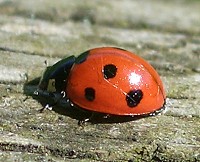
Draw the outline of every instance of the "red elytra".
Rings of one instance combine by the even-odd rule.
[[[78,57],[72,67],[67,80],[66,93],[71,102],[80,107],[84,109],[102,113],[117,115],[138,115],[151,114],[158,111],[163,109],[165,102],[166,96],[162,82],[158,74],[152,66],[143,59],[135,54],[125,50],[117,48],[109,47],[104,47],[100,48],[96,48],[85,52]]]

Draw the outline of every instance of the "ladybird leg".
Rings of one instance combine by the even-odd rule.
[[[52,101],[54,101],[50,104],[51,103],[46,104],[46,106],[41,109],[40,112],[43,112],[45,109],[52,110],[52,107],[58,104],[65,96],[65,92],[63,91],[59,93],[60,92],[49,92],[40,90],[36,90],[38,91],[33,94],[38,95],[46,98]]]
[[[53,108],[53,106],[57,105],[57,103],[53,97],[51,96],[55,96],[52,92],[51,94],[49,93],[47,97],[50,99],[48,100],[53,100],[53,102],[51,103],[52,104],[48,103],[41,109],[38,111],[42,113],[44,110],[50,110],[50,112]]]
[[[69,99],[66,100],[67,104],[72,108],[75,108],[78,109],[80,112],[84,112],[82,114],[85,114],[85,115],[82,115],[86,117],[83,117],[82,119],[79,119],[78,124],[80,126],[84,125],[86,122],[91,121],[95,114],[95,112],[92,112],[92,111],[86,111],[86,110],[81,109],[80,107],[77,107],[78,106],[73,103],[73,102],[71,102],[71,100]],[[85,116],[86,114],[85,113],[87,112],[90,112],[90,115],[88,117]]]
[[[79,120],[78,123],[79,126],[83,126],[86,122],[91,121],[94,116],[95,113],[93,112],[91,112],[91,116],[89,116],[89,117],[82,120]]]
[[[38,111],[43,112],[45,110],[50,110],[50,112],[53,108],[53,105],[47,104],[46,103],[45,107],[44,107]]]
[[[107,114],[102,117],[105,119],[110,118],[110,116],[111,115]]]

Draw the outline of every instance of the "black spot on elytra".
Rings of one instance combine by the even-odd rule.
[[[75,62],[76,64],[80,64],[84,62],[84,60],[85,62],[87,58],[89,53],[91,52],[89,50],[81,54],[76,58]]]
[[[117,71],[117,67],[116,66],[112,64],[107,64],[109,65],[105,65],[103,71],[104,77],[105,79],[114,78],[116,75]]]
[[[126,101],[128,106],[132,108],[133,107],[137,106],[140,102],[143,97],[143,92],[140,90],[132,90],[128,92],[126,96]]]
[[[88,87],[86,88],[85,89],[85,98],[89,101],[93,101],[95,98],[95,90],[93,88],[89,87]]]

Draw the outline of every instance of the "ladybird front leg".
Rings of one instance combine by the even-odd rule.
[[[38,111],[41,113],[45,110],[50,110],[50,112],[53,108],[53,105],[47,104],[43,107],[43,108]]]
[[[47,105],[45,106],[40,110],[38,111],[43,112],[45,109],[52,110],[52,107],[56,105],[62,100],[65,98],[65,93],[64,91],[58,92],[50,92],[39,90],[38,90],[33,94],[40,96],[41,98],[41,96],[45,98],[50,101],[52,101],[52,103],[45,104]]]
[[[106,114],[102,117],[105,119],[106,119],[110,118],[110,114]]]
[[[52,104],[46,104],[45,109],[52,110],[53,106],[56,106],[60,101],[61,100],[64,98],[65,94],[64,92],[64,96],[62,93],[55,93],[57,92],[51,94],[51,95],[53,102]]]
[[[91,112],[91,115],[87,118],[82,119],[84,120],[79,120],[78,123],[79,126],[83,126],[86,122],[92,121],[93,116],[94,118],[95,113],[93,112]]]

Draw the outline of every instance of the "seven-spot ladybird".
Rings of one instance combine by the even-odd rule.
[[[138,115],[153,115],[164,109],[166,96],[162,82],[158,74],[152,66],[140,57],[126,50],[112,47],[103,47],[89,50],[81,54],[77,57],[73,56],[66,58],[47,68],[40,82],[37,92],[38,95],[51,97],[56,101],[64,99],[70,102],[72,106],[74,106],[95,112],[116,115],[129,115],[133,116]]]

